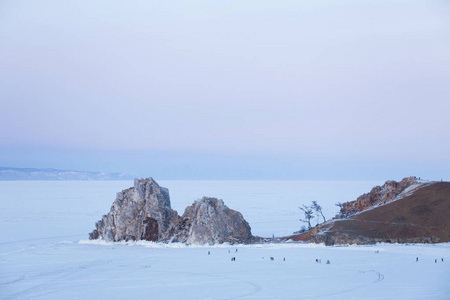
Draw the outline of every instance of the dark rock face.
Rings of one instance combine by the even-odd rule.
[[[340,218],[345,218],[356,213],[364,210],[372,206],[384,204],[392,200],[398,196],[407,188],[415,184],[418,184],[418,180],[414,177],[407,177],[398,182],[391,180],[387,181],[381,186],[377,186],[372,189],[369,193],[364,194],[360,196],[354,201],[344,203],[339,214],[335,217]]]
[[[135,179],[133,187],[118,193],[109,213],[103,216],[101,220],[96,223],[96,229],[88,235],[90,239],[97,239],[99,238],[110,241],[146,240],[153,241],[164,241],[169,239],[168,233],[169,229],[179,222],[179,217],[176,211],[171,209],[169,193],[167,189],[159,186],[151,177],[147,179]]]
[[[143,240],[152,241],[158,241],[159,231],[158,232],[159,226],[159,225],[155,218],[148,217],[143,221],[144,227],[144,233],[142,237]]]
[[[190,244],[240,243],[249,243],[252,239],[251,230],[241,213],[228,208],[222,200],[204,197],[187,208],[181,218],[176,211],[171,209],[169,193],[167,189],[159,186],[152,178],[136,180],[133,187],[118,193],[109,213],[96,223],[96,229],[88,235],[90,239],[100,239],[111,241],[143,240],[165,242],[180,242]]]
[[[248,243],[252,240],[251,229],[249,225],[240,213],[227,207],[222,200],[214,198],[203,197],[201,200],[194,202],[191,206],[187,207],[179,223],[172,231],[173,236],[172,241],[190,244],[202,244],[227,243]]]

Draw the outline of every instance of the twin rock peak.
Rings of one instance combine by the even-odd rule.
[[[109,213],[96,223],[96,229],[88,235],[90,240],[101,239],[108,241],[118,241],[141,240],[160,242],[177,242],[189,244],[244,243],[249,243],[254,239],[251,233],[251,228],[240,212],[228,208],[221,199],[204,197],[186,208],[184,214],[180,217],[177,212],[171,208],[170,198],[168,189],[160,186],[153,178],[134,179],[134,186],[118,193]]]

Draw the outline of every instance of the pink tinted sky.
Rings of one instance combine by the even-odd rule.
[[[120,171],[166,178],[217,178],[387,179],[416,174],[433,179],[447,177],[450,161],[450,6],[446,1],[128,1],[7,1],[0,2],[0,166]]]

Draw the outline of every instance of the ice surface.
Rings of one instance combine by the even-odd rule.
[[[337,247],[301,244],[265,245],[220,245],[212,247],[187,246],[178,244],[158,244],[147,242],[123,243],[109,243],[87,240],[87,235],[101,215],[108,212],[117,192],[132,185],[131,181],[116,182],[0,182],[0,299],[204,299],[449,299],[450,257],[450,244],[424,245],[388,245]],[[316,199],[324,208],[328,218],[338,211],[333,203],[353,200],[379,182],[371,182],[237,181],[206,181],[202,182],[160,181],[161,185],[169,188],[173,207],[181,213],[183,208],[204,195],[222,198],[229,207],[241,211],[252,227],[254,234],[266,236],[288,234],[298,229],[300,215],[297,206]],[[321,259],[321,264],[316,263],[315,259]]]

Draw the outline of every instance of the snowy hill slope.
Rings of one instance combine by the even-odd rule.
[[[450,182],[430,182],[417,189],[409,192],[403,197],[383,205],[371,207],[346,219],[336,219],[323,224],[302,234],[290,238],[294,240],[308,240],[329,245],[338,244],[371,244],[379,242],[406,243],[433,243],[450,241],[450,200]]]

